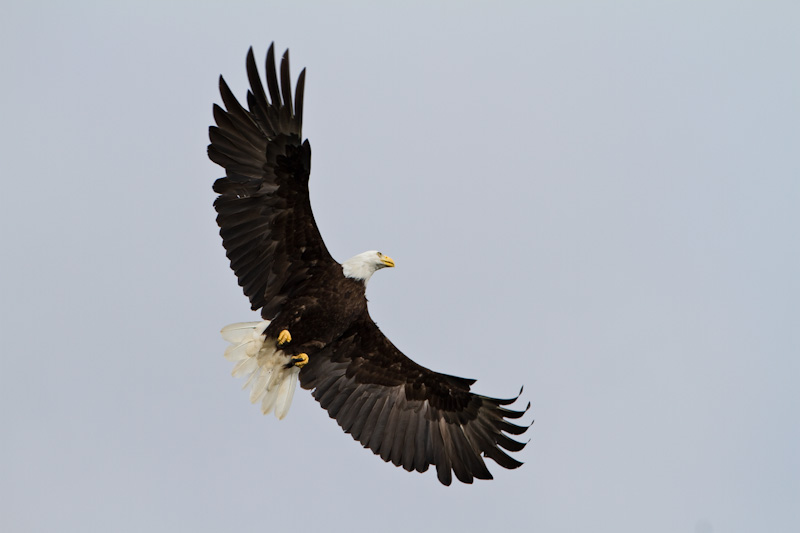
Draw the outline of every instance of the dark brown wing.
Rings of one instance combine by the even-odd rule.
[[[425,472],[430,465],[436,465],[438,478],[445,485],[450,485],[453,472],[461,482],[471,483],[473,478],[492,479],[482,457],[489,457],[505,468],[514,469],[522,464],[505,453],[503,449],[514,452],[521,450],[526,444],[511,439],[505,434],[520,435],[529,427],[516,425],[506,419],[518,419],[528,410],[516,411],[503,407],[518,399],[496,399],[470,393],[471,380],[434,372],[411,361],[388,340],[367,315],[337,341],[312,356],[300,374],[301,387],[313,390],[313,395],[344,430],[384,460],[411,471]]]
[[[251,47],[247,57],[247,71],[251,89],[247,95],[248,109],[243,109],[220,76],[220,91],[226,110],[214,105],[214,116],[217,126],[210,126],[209,158],[226,169],[226,177],[215,181],[214,191],[220,194],[214,204],[221,236],[233,269],[254,310],[261,308],[264,319],[273,319],[287,298],[300,286],[312,276],[337,264],[327,250],[315,222],[309,201],[310,144],[301,140],[303,98],[305,69],[298,78],[294,106],[292,100],[288,50],[283,55],[280,72],[280,86],[276,70],[273,44],[269,49],[266,62],[268,97],[260,80]]]

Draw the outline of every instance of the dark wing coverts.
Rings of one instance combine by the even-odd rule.
[[[221,76],[220,91],[226,111],[215,104],[213,113],[218,127],[211,126],[209,131],[211,143],[208,149],[209,158],[226,169],[226,177],[215,181],[214,191],[220,194],[214,205],[218,213],[217,220],[227,255],[253,310],[263,308],[261,312],[263,318],[272,320],[295,288],[315,274],[336,264],[330,255],[320,235],[311,209],[308,188],[311,149],[308,141],[302,143],[301,134],[305,69],[299,75],[294,106],[292,102],[288,51],[283,55],[279,85],[274,58],[274,46],[269,47],[266,68],[269,101],[261,83],[251,47],[247,57],[247,71],[251,89],[247,95],[248,111],[239,104]]]
[[[302,388],[313,389],[313,395],[346,432],[383,459],[407,470],[426,471],[431,464],[436,465],[439,481],[448,486],[451,482],[451,471],[462,482],[471,483],[473,478],[492,479],[481,456],[489,457],[505,468],[513,469],[523,464],[504,453],[501,448],[514,452],[521,450],[527,444],[513,440],[504,434],[520,435],[527,430],[527,426],[518,426],[505,420],[519,418],[527,411],[514,411],[504,407],[517,399],[495,399],[470,393],[471,380],[434,372],[411,361],[387,339],[367,314],[338,340],[314,356],[299,374]]]

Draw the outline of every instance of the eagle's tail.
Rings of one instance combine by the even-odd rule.
[[[274,410],[276,418],[282,419],[289,411],[298,379],[300,368],[296,366],[286,367],[290,357],[276,347],[276,339],[265,339],[264,332],[269,324],[269,321],[230,324],[221,330],[221,337],[232,344],[225,351],[225,358],[236,363],[232,372],[233,377],[247,377],[243,388],[251,388],[250,397],[251,403],[261,402],[262,414],[268,414]]]

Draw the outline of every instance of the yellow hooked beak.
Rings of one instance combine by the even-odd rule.
[[[388,256],[382,254],[380,258],[382,262],[386,267],[394,267],[395,263],[393,259]]]

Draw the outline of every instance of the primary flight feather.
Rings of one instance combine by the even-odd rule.
[[[247,56],[247,73],[251,89],[247,94],[247,109],[240,105],[221,76],[220,91],[225,110],[216,104],[207,155],[227,173],[213,184],[218,197],[214,203],[221,235],[230,263],[254,311],[260,309],[263,321],[233,324],[222,329],[223,338],[231,343],[224,356],[235,363],[233,375],[246,377],[252,403],[260,402],[262,411],[282,418],[287,414],[298,379],[343,430],[383,459],[405,469],[423,472],[435,464],[439,481],[449,486],[453,474],[463,483],[492,478],[483,457],[489,457],[505,468],[516,468],[523,464],[505,453],[519,451],[526,445],[507,436],[524,434],[528,427],[509,422],[526,413],[506,407],[518,398],[498,399],[470,393],[471,380],[435,372],[410,360],[384,336],[369,316],[365,294],[368,279],[379,269],[395,266],[392,259],[377,251],[364,252],[340,264],[333,259],[321,237],[310,204],[308,186],[311,152],[309,142],[301,140],[305,70],[300,72],[293,101],[288,50],[282,56],[279,78],[272,44],[266,58],[266,91],[262,84],[251,48]]]

